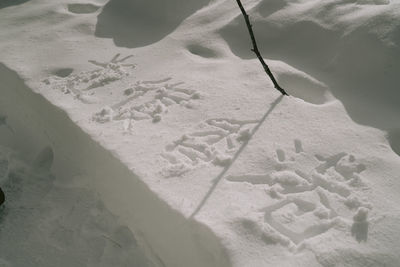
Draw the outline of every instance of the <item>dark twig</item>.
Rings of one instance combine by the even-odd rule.
[[[273,83],[275,88],[284,95],[288,95],[284,89],[280,87],[276,80],[267,64],[265,62],[258,49],[256,41],[249,18],[249,17],[244,8],[240,0],[236,0],[237,3],[243,15],[250,35],[253,47],[253,48],[250,50],[254,52],[259,60],[265,71],[266,72]]]

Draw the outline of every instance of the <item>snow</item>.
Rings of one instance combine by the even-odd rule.
[[[251,45],[242,15],[234,0],[148,0],[4,1],[0,4],[0,185],[7,198],[0,211],[0,265],[9,266],[334,266],[399,266],[400,214],[400,139],[398,75],[400,56],[400,1],[322,0],[247,0],[243,3],[252,21],[259,48],[280,84],[291,96],[279,96],[250,49]]]
[[[52,153],[50,148],[44,148],[31,165],[20,160],[21,156],[6,147],[1,147],[1,185],[7,196],[7,205],[1,207],[0,221],[1,225],[1,233],[0,245],[2,258],[0,262],[2,266],[156,266],[149,261],[132,232],[113,215],[95,193],[89,189],[72,180],[60,181],[50,174],[48,170],[52,162]]]

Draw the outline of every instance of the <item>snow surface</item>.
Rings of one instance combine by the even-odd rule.
[[[400,266],[400,193],[400,95],[398,86],[400,63],[400,1],[390,0],[242,0],[252,20],[260,49],[278,80],[291,96],[283,97],[275,90],[250,50],[250,42],[241,13],[234,0],[117,0],[66,1],[33,0],[23,1],[0,0],[0,185],[6,193],[6,201],[0,212],[0,265],[9,266],[365,266]]]
[[[0,266],[145,266],[155,266],[147,258],[140,248],[137,240],[128,227],[120,223],[116,217],[106,208],[101,200],[93,191],[81,185],[77,186],[82,181],[69,179],[62,181],[49,174],[48,169],[51,165],[53,158],[51,148],[46,148],[40,153],[32,164],[26,164],[20,160],[21,156],[6,147],[0,147],[0,170],[1,186],[7,196],[7,205],[1,207],[0,221],[1,225],[0,230],[1,237],[0,241],[1,255]]]

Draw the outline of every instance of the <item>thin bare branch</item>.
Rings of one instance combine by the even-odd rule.
[[[258,48],[254,34],[251,23],[250,22],[249,17],[244,8],[240,0],[236,0],[237,3],[242,13],[246,23],[249,32],[253,47],[250,51],[253,51],[259,60],[265,71],[273,83],[275,88],[284,95],[288,95],[286,91],[282,88],[279,85],[271,71],[269,67],[265,62],[258,49]]]

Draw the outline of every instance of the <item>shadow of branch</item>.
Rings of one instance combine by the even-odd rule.
[[[283,99],[284,95],[280,95],[270,106],[270,107],[257,124],[254,128],[249,138],[245,141],[243,143],[233,157],[231,163],[225,167],[213,181],[212,185],[202,200],[194,211],[189,217],[189,219],[190,219],[194,218],[204,205],[214,191],[216,187],[221,180],[234,163],[239,156],[252,138],[269,115],[281,101]]]

